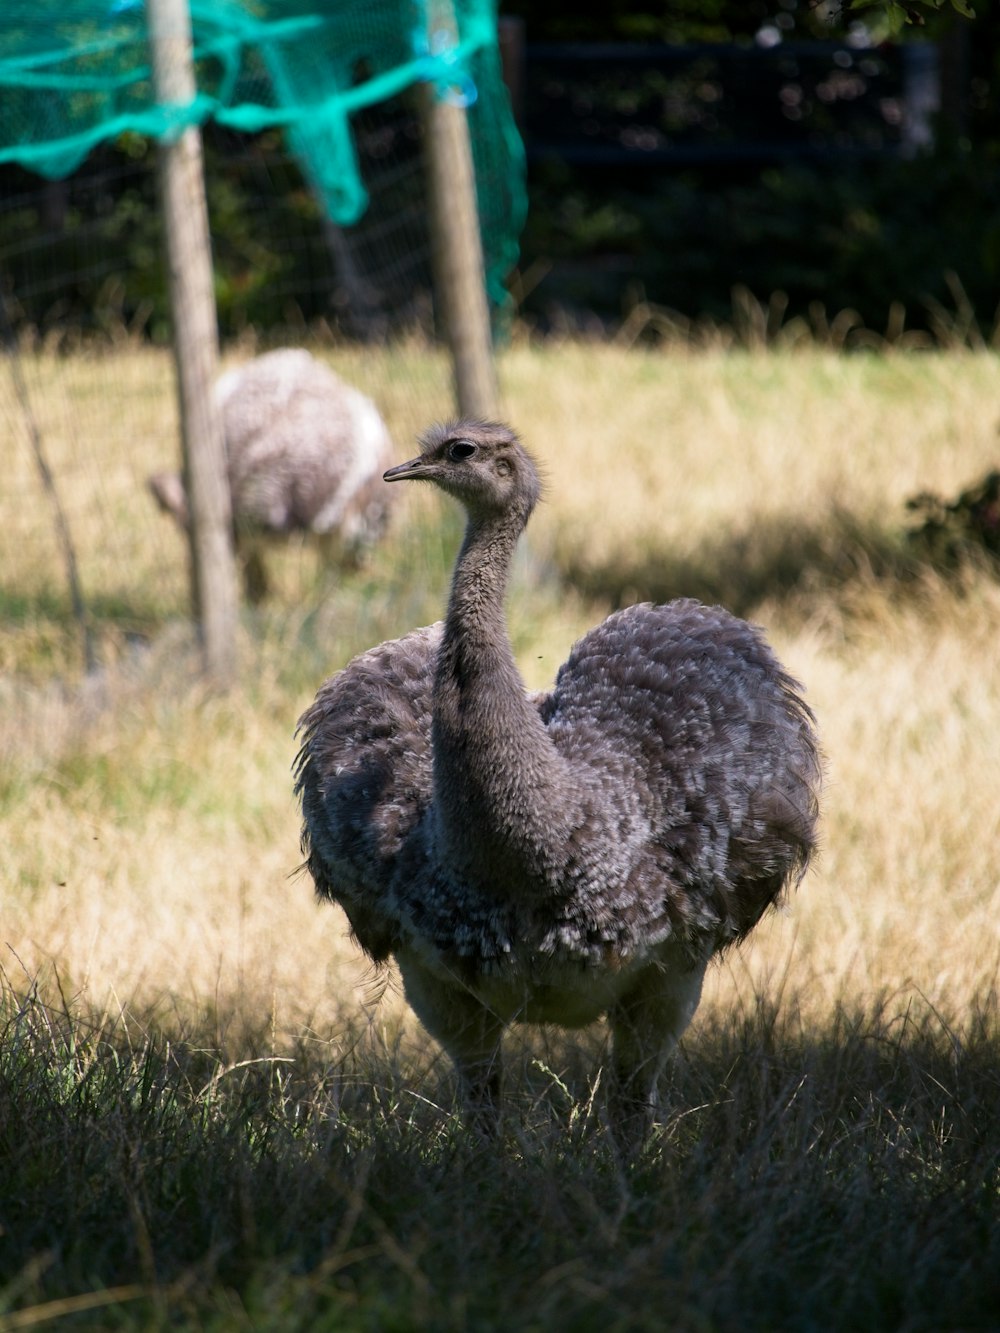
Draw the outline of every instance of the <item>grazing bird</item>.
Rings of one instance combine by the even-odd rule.
[[[501,1033],[513,1021],[580,1027],[606,1014],[612,1031],[612,1111],[629,1125],[649,1123],[659,1074],[697,1007],[708,959],[747,934],[788,885],[798,882],[815,848],[820,766],[812,714],[756,627],[692,600],[637,605],[614,613],[575,644],[550,693],[530,695],[517,671],[505,624],[504,600],[514,549],[540,494],[539,476],[531,456],[506,425],[463,419],[428,432],[420,456],[385,473],[385,481],[428,480],[462,503],[468,516],[444,622],[367,650],[325,683],[301,720],[296,775],[304,815],[303,850],[319,896],[341,903],[359,944],[376,963],[396,958],[409,1004],[454,1061],[472,1118],[489,1126],[499,1110]]]
[[[221,375],[215,385],[216,403],[221,414],[237,552],[243,565],[248,599],[257,602],[267,594],[267,578],[260,538],[303,531],[318,536],[325,558],[353,562],[383,533],[389,519],[389,502],[380,476],[391,458],[392,442],[375,404],[303,349],[280,349],[260,356]],[[185,529],[189,522],[187,499],[180,475],[161,472],[149,477],[149,487],[160,506]]]

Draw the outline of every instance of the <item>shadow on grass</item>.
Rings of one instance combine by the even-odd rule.
[[[1000,563],[985,550],[969,544],[938,549],[913,539],[914,534],[864,521],[846,510],[835,508],[814,517],[764,521],[735,533],[719,535],[691,553],[681,553],[644,535],[632,548],[618,548],[602,562],[581,549],[566,546],[553,562],[532,562],[530,545],[525,548],[525,566],[536,586],[554,597],[565,584],[603,608],[689,596],[751,618],[764,602],[802,603],[826,597],[856,615],[864,615],[865,599],[852,600],[852,593],[880,588],[897,596],[920,595],[929,574],[945,580],[959,592],[967,572],[983,568],[993,579],[1000,574]],[[462,529],[460,523],[424,520],[414,524],[377,551],[366,566],[352,571],[320,571],[296,586],[293,578],[261,607],[243,609],[242,620],[252,642],[295,641],[297,653],[287,654],[279,676],[285,685],[297,691],[372,644],[439,618],[446,602],[449,576]],[[0,588],[0,625],[12,631],[7,663],[27,673],[73,677],[81,672],[82,629],[59,588],[26,592]],[[139,590],[135,595],[97,594],[88,599],[88,618],[97,641],[100,665],[117,662],[155,646],[172,627],[190,625],[185,605],[163,603]]]
[[[386,1049],[348,1029],[331,1042],[307,1038],[281,1058],[245,1049],[223,1059],[196,1033],[170,1043],[138,1022],[50,1012],[37,998],[3,996],[0,1123],[0,1328],[23,1327],[57,1311],[68,1326],[115,1328],[503,1329],[660,1330],[716,1328],[993,1327],[999,1258],[1000,1046],[995,992],[956,1031],[928,1008],[918,1014],[896,1002],[835,1014],[825,1031],[804,1031],[788,998],[781,1014],[765,1004],[704,1029],[688,1044],[672,1076],[672,1110],[638,1159],[622,1160],[609,1141],[592,1087],[592,1042],[517,1047],[508,1079],[514,1112],[503,1140],[486,1144],[466,1131],[450,1109],[450,1077],[428,1047]]]
[[[915,585],[927,570],[943,573],[954,572],[955,564],[936,562],[908,539],[906,532],[863,522],[847,511],[836,509],[812,519],[763,520],[754,528],[706,542],[692,555],[681,555],[645,541],[634,551],[618,551],[604,563],[595,563],[583,553],[566,555],[559,561],[560,573],[582,593],[617,607],[641,600],[663,602],[678,597],[693,597],[710,604],[719,603],[738,615],[749,615],[761,602],[820,592],[839,592],[862,580],[896,585],[901,589]]]

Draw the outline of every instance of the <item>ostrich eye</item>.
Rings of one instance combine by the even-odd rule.
[[[448,451],[449,459],[453,461],[463,461],[468,459],[474,455],[477,451],[477,446],[472,442],[465,440],[456,440],[450,444]]]

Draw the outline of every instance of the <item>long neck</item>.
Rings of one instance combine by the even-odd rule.
[[[524,520],[470,520],[455,569],[445,629],[435,676],[433,725],[435,797],[438,835],[446,861],[457,875],[495,888],[500,882],[529,892],[541,875],[546,835],[551,833],[550,811],[553,789],[563,786],[563,768],[536,710],[529,702],[511,650],[504,613],[504,600],[512,559]]]

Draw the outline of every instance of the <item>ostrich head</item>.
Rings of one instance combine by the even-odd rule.
[[[541,486],[537,465],[511,429],[500,423],[461,419],[431,428],[422,438],[423,452],[412,460],[384,472],[385,481],[409,479],[430,481],[463,504],[472,519],[482,520],[513,515],[525,524],[540,496]]]

